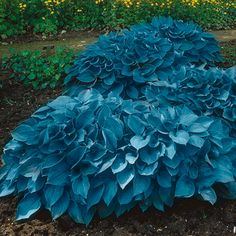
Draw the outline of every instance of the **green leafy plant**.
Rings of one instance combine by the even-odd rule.
[[[48,87],[53,88],[61,84],[67,68],[70,67],[72,61],[76,53],[73,49],[65,48],[56,48],[54,52],[30,51],[28,50],[19,52],[11,51],[11,55],[3,58],[2,65],[2,69],[11,71],[10,78],[15,78],[21,80],[24,84],[28,85],[32,85],[36,89],[43,89]]]
[[[19,7],[18,6],[18,0],[14,0],[10,1],[6,0],[1,0],[0,3],[0,38],[5,38],[18,34],[24,33],[26,29],[25,23],[26,23],[21,12]]]
[[[223,62],[226,67],[232,66],[236,65],[236,41],[232,41],[232,42],[223,43],[221,47],[222,54],[224,55],[224,62]]]
[[[69,0],[2,0],[0,3],[0,35],[3,38],[21,34],[27,32],[41,33],[47,35],[52,35],[56,34],[62,30],[94,29],[106,29],[111,30],[123,28],[132,24],[150,20],[155,16],[171,16],[176,19],[191,20],[197,23],[206,29],[220,29],[234,27],[236,23],[235,19],[235,1],[231,0],[167,0],[89,0],[85,1]]]

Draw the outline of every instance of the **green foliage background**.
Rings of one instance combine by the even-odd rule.
[[[155,16],[165,16],[169,15],[177,19],[192,20],[206,29],[220,29],[234,27],[236,23],[236,4],[234,0],[87,0],[85,1],[77,0],[0,0],[0,34],[1,38],[5,38],[30,32],[30,33],[57,34],[60,30],[99,29],[105,29],[110,30],[119,29],[132,24],[144,21],[148,21]]]

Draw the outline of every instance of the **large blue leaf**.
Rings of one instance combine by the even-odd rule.
[[[114,132],[113,134],[110,130],[103,128],[102,130],[102,134],[105,141],[106,148],[109,150],[114,151],[117,147],[117,139],[114,134]]]
[[[120,172],[124,170],[126,167],[128,163],[124,157],[117,157],[113,164],[111,168],[113,173],[115,174]]]
[[[135,169],[128,167],[126,169],[121,172],[120,172],[115,176],[117,176],[117,180],[121,188],[123,189],[131,182],[135,175],[134,170]]]
[[[179,130],[175,133],[171,132],[170,133],[169,135],[173,142],[174,142],[178,144],[186,145],[188,142],[190,137],[189,136],[188,132],[187,132],[183,130]]]
[[[128,204],[132,201],[133,197],[133,187],[132,185],[128,185],[126,188],[121,191],[119,191],[118,198],[119,204],[123,205]]]
[[[68,212],[72,219],[77,223],[84,223],[84,221],[82,215],[81,210],[77,203],[75,201],[71,201],[68,209]]]
[[[185,177],[180,177],[177,182],[176,184],[175,195],[177,197],[190,197],[194,195],[195,193],[195,187],[193,182],[189,179]]]
[[[137,174],[136,174],[134,178],[133,185],[133,192],[134,196],[139,195],[137,194],[144,193],[148,189],[151,183],[151,181],[150,177],[144,176]]]
[[[18,141],[25,142],[31,144],[35,144],[35,142],[32,143],[32,141],[36,139],[37,134],[35,130],[30,126],[25,124],[22,124],[13,131],[12,134],[13,139],[14,139]]]
[[[171,181],[171,177],[167,171],[163,170],[159,172],[157,176],[157,180],[160,186],[161,186],[165,188],[170,188],[172,184]]]
[[[189,125],[193,124],[193,122],[197,120],[198,116],[194,114],[191,110],[186,107],[184,107],[182,111],[182,113],[180,117],[180,124],[187,126],[189,126]]]
[[[138,150],[144,147],[148,144],[150,140],[150,136],[147,136],[145,139],[141,136],[135,135],[137,136],[133,136],[130,140],[131,145]]]
[[[16,218],[18,220],[26,219],[28,218],[35,213],[40,209],[41,205],[40,197],[35,193],[31,194],[26,194],[20,202],[17,209]]]
[[[142,135],[143,131],[144,133],[145,128],[144,123],[139,117],[134,115],[130,115],[128,118],[127,124],[130,129],[137,135]]]
[[[160,153],[154,149],[149,149],[145,148],[147,149],[141,149],[140,152],[140,158],[141,160],[149,165],[152,164],[158,160],[160,156]]]
[[[203,188],[205,189],[201,189],[200,192],[199,190],[200,194],[204,200],[208,201],[212,204],[214,204],[216,202],[217,198],[215,191],[211,188]]]
[[[88,193],[90,186],[89,180],[88,176],[82,176],[80,177],[75,179],[72,183],[72,189],[75,194],[80,195],[85,198],[87,198]]]
[[[116,181],[110,181],[106,184],[105,189],[103,195],[104,202],[105,202],[108,207],[109,205],[115,196],[116,196],[118,188]]]
[[[87,209],[89,209],[93,206],[99,202],[103,195],[105,187],[104,189],[104,186],[99,186],[101,187],[97,187],[96,189],[90,189],[87,200]]]
[[[53,219],[56,219],[63,215],[67,210],[69,206],[70,202],[70,197],[68,193],[69,192],[64,191],[63,195],[60,198],[51,208],[51,212]]]
[[[12,181],[6,181],[2,183],[0,181],[0,197],[3,197],[11,194],[14,193],[15,189],[15,185],[10,182]]]
[[[44,190],[44,194],[46,201],[47,205],[49,208],[57,202],[62,196],[64,192],[64,187],[60,186],[52,185],[50,185],[49,184],[45,186]]]

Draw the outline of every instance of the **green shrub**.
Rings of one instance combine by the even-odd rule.
[[[5,0],[1,0],[0,3],[0,34],[1,38],[5,38],[18,34],[24,33],[26,29],[26,23],[23,17],[23,15],[19,7],[18,6],[18,0],[10,0],[12,1]]]
[[[65,70],[69,68],[74,58],[76,53],[73,49],[63,48],[58,48],[52,53],[37,51],[30,51],[28,50],[20,52],[12,51],[10,56],[4,57],[2,63],[1,70],[10,70],[10,78],[15,78],[21,80],[26,85],[32,85],[36,89],[43,89],[48,87],[53,88],[57,86],[62,84],[63,78],[65,74]]]
[[[177,19],[192,20],[206,29],[218,29],[234,27],[236,23],[236,19],[235,14],[236,4],[234,0],[88,0],[84,1],[70,0],[1,0],[0,5],[0,35],[3,38],[28,32],[42,33],[48,35],[52,35],[58,33],[61,29],[69,30],[73,30],[93,28],[100,29],[108,29],[110,30],[122,28],[138,22],[148,21],[155,16],[165,16],[169,15]]]

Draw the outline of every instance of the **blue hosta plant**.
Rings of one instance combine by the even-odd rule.
[[[38,110],[12,132],[12,140],[4,147],[3,160],[4,164],[0,169],[0,197],[12,194],[19,195],[21,199],[18,206],[16,215],[18,220],[26,219],[42,208],[49,209],[54,220],[64,214],[69,214],[73,220],[79,223],[89,224],[95,214],[105,217],[113,213],[119,216],[138,204],[143,211],[152,206],[163,211],[166,206],[172,206],[175,198],[197,197],[214,204],[218,196],[236,199],[236,67],[225,70],[213,67],[213,63],[220,59],[217,43],[211,35],[203,32],[194,24],[175,21],[170,18],[154,19],[151,24],[137,25],[128,30],[101,37],[99,41],[88,48],[75,62],[66,80],[67,92]]]
[[[88,224],[96,212],[103,218],[114,212],[118,216],[137,204],[145,211],[151,205],[160,210],[164,210],[164,205],[171,206],[175,197],[187,197],[198,196],[212,203],[216,201],[215,185],[224,190],[217,190],[234,198],[235,194],[227,184],[235,184],[235,162],[236,140],[230,136],[231,126],[222,118],[198,115],[184,105],[180,105],[173,107],[166,105],[156,106],[150,102],[125,100],[111,93],[105,99],[97,90],[90,89],[82,92],[76,97],[61,96],[46,106],[41,108],[11,133],[13,138],[5,147],[3,159],[5,165],[1,168],[0,177],[0,196],[21,193],[22,197],[17,210],[17,220],[24,219],[29,217],[42,207],[50,211],[54,220],[67,212],[76,222]]]
[[[198,64],[206,63],[212,65],[221,59],[217,42],[211,34],[203,32],[198,26],[192,23],[184,23],[181,21],[175,21],[170,18],[156,18],[149,24],[143,24],[132,27],[130,30],[126,30],[116,33],[111,33],[106,36],[101,36],[97,42],[91,45],[78,57],[65,80],[66,84],[73,85],[69,92],[70,95],[75,95],[79,92],[75,88],[76,83],[84,84],[94,86],[101,91],[119,90],[120,94],[123,90],[124,95],[133,98],[139,98],[139,87],[143,84],[147,82],[155,81],[160,78],[165,79],[172,76],[173,70],[178,69],[181,65]]]

